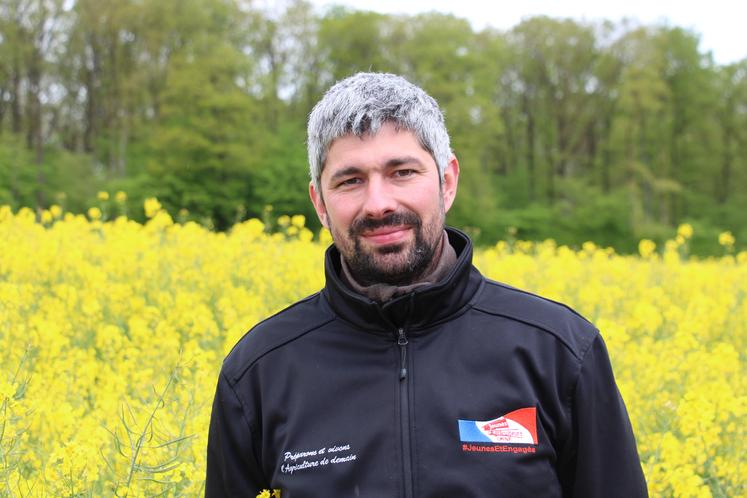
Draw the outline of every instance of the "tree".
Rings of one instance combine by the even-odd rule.
[[[159,193],[163,202],[174,212],[182,208],[209,216],[218,228],[225,229],[235,221],[239,204],[248,202],[252,195],[253,173],[264,158],[256,156],[255,148],[263,123],[257,120],[257,103],[236,84],[240,75],[245,74],[247,62],[238,48],[230,43],[222,34],[224,29],[229,29],[238,12],[229,6],[204,3],[194,7],[212,9],[198,17],[211,23],[195,33],[171,56],[164,89],[160,97],[159,116],[152,128],[150,142],[152,157],[148,162],[148,171],[154,180],[153,189]]]

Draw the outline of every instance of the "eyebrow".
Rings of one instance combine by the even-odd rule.
[[[422,167],[422,162],[417,158],[413,156],[403,156],[390,159],[384,165],[385,169],[390,169],[405,164],[416,164]],[[329,181],[332,182],[340,178],[361,173],[362,169],[357,166],[347,166],[337,171],[330,177]]]
[[[403,157],[398,157],[388,160],[385,164],[385,168],[390,168],[402,165],[403,164],[409,164],[414,163],[422,167],[422,162],[417,158],[413,156],[401,156]]]
[[[348,166],[337,171],[330,177],[329,182],[333,182],[339,178],[360,173],[362,171],[359,167],[355,166]]]

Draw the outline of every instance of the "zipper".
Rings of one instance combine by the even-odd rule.
[[[404,498],[414,498],[413,483],[410,432],[410,416],[409,397],[407,377],[407,357],[406,353],[407,349],[408,341],[404,328],[398,328],[397,333],[397,343],[400,349],[400,367],[399,382],[400,404],[400,418],[402,449],[402,466],[404,477],[403,481],[404,485]]]
[[[404,381],[407,375],[406,348],[408,341],[405,332],[403,328],[398,328],[398,338],[397,343],[400,348],[400,381]]]

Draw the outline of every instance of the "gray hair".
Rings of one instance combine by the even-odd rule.
[[[397,128],[412,131],[422,147],[431,154],[437,166],[442,181],[451,153],[450,142],[443,115],[436,101],[423,90],[400,76],[384,73],[359,73],[335,83],[315,106],[310,114],[307,128],[308,140],[307,144],[311,180],[318,192],[320,188],[320,179],[326,158],[333,141],[340,137],[352,134],[358,136],[368,133],[374,136],[384,123],[393,123]]]

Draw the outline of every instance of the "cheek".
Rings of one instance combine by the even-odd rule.
[[[354,217],[356,212],[356,200],[350,197],[344,198],[332,198],[327,204],[327,214],[330,221],[339,225],[346,225],[350,223]]]
[[[432,219],[440,217],[443,211],[444,203],[443,193],[440,190],[435,192],[431,191],[424,195],[420,196],[416,199],[413,199],[413,203],[412,206],[418,210],[423,218]]]
[[[325,216],[325,221],[329,230],[333,232],[337,231],[341,233],[347,231],[347,228],[350,224],[349,215],[346,211],[338,209],[328,209]]]

